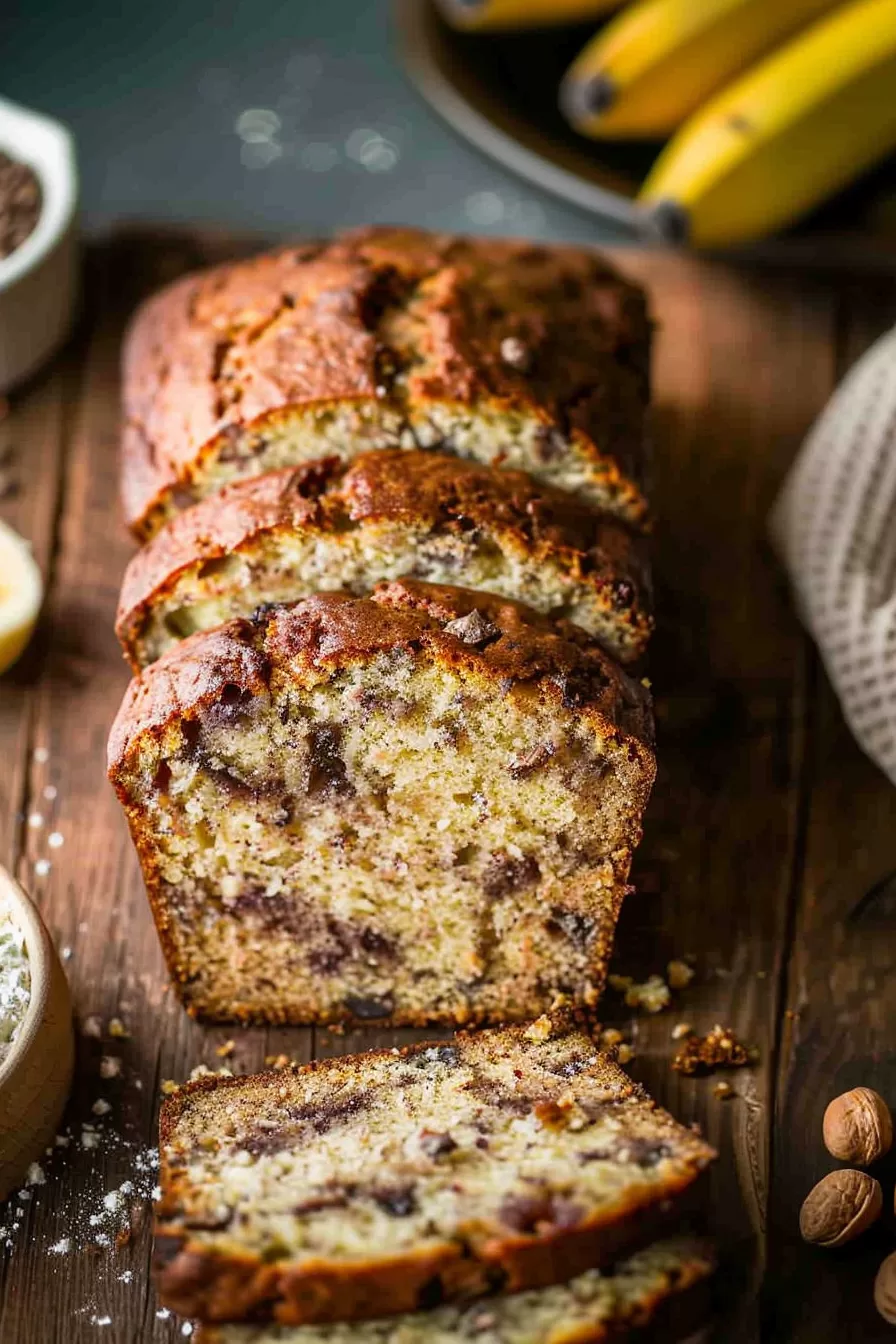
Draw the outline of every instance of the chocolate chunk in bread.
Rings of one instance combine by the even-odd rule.
[[[131,683],[111,736],[110,774],[127,814],[173,981],[190,1011],[208,1018],[302,1023],[353,1020],[410,1024],[521,1020],[544,1011],[558,992],[590,1004],[601,990],[616,920],[654,771],[649,692],[617,667],[579,627],[485,593],[404,580],[381,586],[367,599],[329,592],[185,639]],[[474,643],[456,630],[472,619],[495,632]]]
[[[533,1024],[458,1036],[449,1062],[438,1047],[424,1044],[320,1062],[299,1070],[239,1078],[204,1078],[165,1100],[161,1120],[161,1202],[157,1210],[157,1232],[166,1245],[180,1238],[180,1250],[158,1266],[160,1299],[180,1313],[213,1321],[272,1317],[287,1324],[362,1319],[424,1309],[435,1303],[542,1288],[614,1262],[635,1247],[654,1239],[684,1193],[715,1154],[700,1137],[656,1106],[588,1036],[561,1018],[544,1017]],[[362,1111],[350,1106],[331,1122],[333,1102],[363,1097]],[[510,1112],[491,1099],[506,1092],[519,1102]],[[430,1136],[450,1134],[451,1144],[433,1145]],[[483,1127],[489,1132],[488,1148],[479,1145]],[[221,1211],[236,1211],[218,1227]],[[318,1108],[329,1123],[315,1123]]]
[[[379,581],[406,576],[476,588],[526,602],[543,612],[564,615],[596,636],[611,654],[626,664],[641,656],[652,626],[644,540],[624,524],[517,471],[501,471],[437,453],[395,450],[364,454],[347,467],[337,459],[236,482],[171,520],[132,560],[125,575],[117,623],[118,636],[135,671],[154,660],[185,636],[251,612],[264,603],[298,600],[316,591],[340,589],[364,595]],[[489,634],[478,614],[470,614],[456,631],[469,643],[481,643]]]
[[[122,492],[127,522],[145,540],[171,515],[231,481],[333,454],[345,459],[372,448],[433,448],[496,466],[520,469],[639,525],[644,521],[645,428],[649,327],[644,296],[592,250],[429,234],[403,227],[355,231],[326,243],[295,246],[188,277],[148,301],[133,324],[125,346]]]

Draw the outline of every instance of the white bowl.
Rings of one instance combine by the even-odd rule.
[[[14,252],[0,262],[0,394],[35,371],[64,340],[71,324],[77,294],[78,262],[75,220],[77,197],[77,174],[73,140],[66,128],[56,121],[0,98],[0,150],[31,167],[40,181],[42,196],[40,216],[32,233]]]
[[[13,917],[24,935],[30,969],[30,1001],[19,1032],[0,1066],[0,1201],[21,1184],[32,1161],[39,1160],[46,1147],[51,1145],[70,1090],[74,1059],[71,994],[55,946],[35,906],[16,882],[0,866],[0,900],[10,905]]]

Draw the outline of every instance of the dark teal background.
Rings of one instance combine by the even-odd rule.
[[[192,221],[273,232],[305,233],[363,222],[402,221],[437,228],[588,240],[612,235],[593,220],[504,172],[456,137],[419,98],[401,71],[387,0],[75,0],[0,0],[0,94],[62,118],[73,129],[78,143],[84,222],[93,230],[125,218]],[[245,149],[235,127],[241,112],[252,108],[271,109],[280,119],[272,161],[262,167],[246,165],[259,157],[258,147]],[[364,130],[381,136],[386,148],[373,156],[374,170],[357,160]]]

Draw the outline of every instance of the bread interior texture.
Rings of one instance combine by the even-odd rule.
[[[599,718],[568,710],[536,684],[520,684],[501,695],[492,679],[418,659],[399,649],[308,686],[276,673],[267,692],[249,697],[236,686],[195,718],[176,719],[160,734],[143,734],[121,778],[171,968],[188,1006],[207,1017],[301,1022],[354,1019],[405,1022],[523,1019],[542,1011],[559,991],[592,1002],[600,990],[644,795],[643,768],[622,737],[601,730]]]

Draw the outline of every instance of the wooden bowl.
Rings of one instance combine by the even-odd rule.
[[[30,969],[31,987],[30,1002],[18,1034],[0,1066],[0,1201],[21,1184],[31,1162],[39,1160],[47,1145],[51,1145],[69,1093],[74,1063],[74,1040],[70,991],[55,946],[35,906],[19,885],[0,866],[0,901],[9,905],[14,919],[24,934]]]

